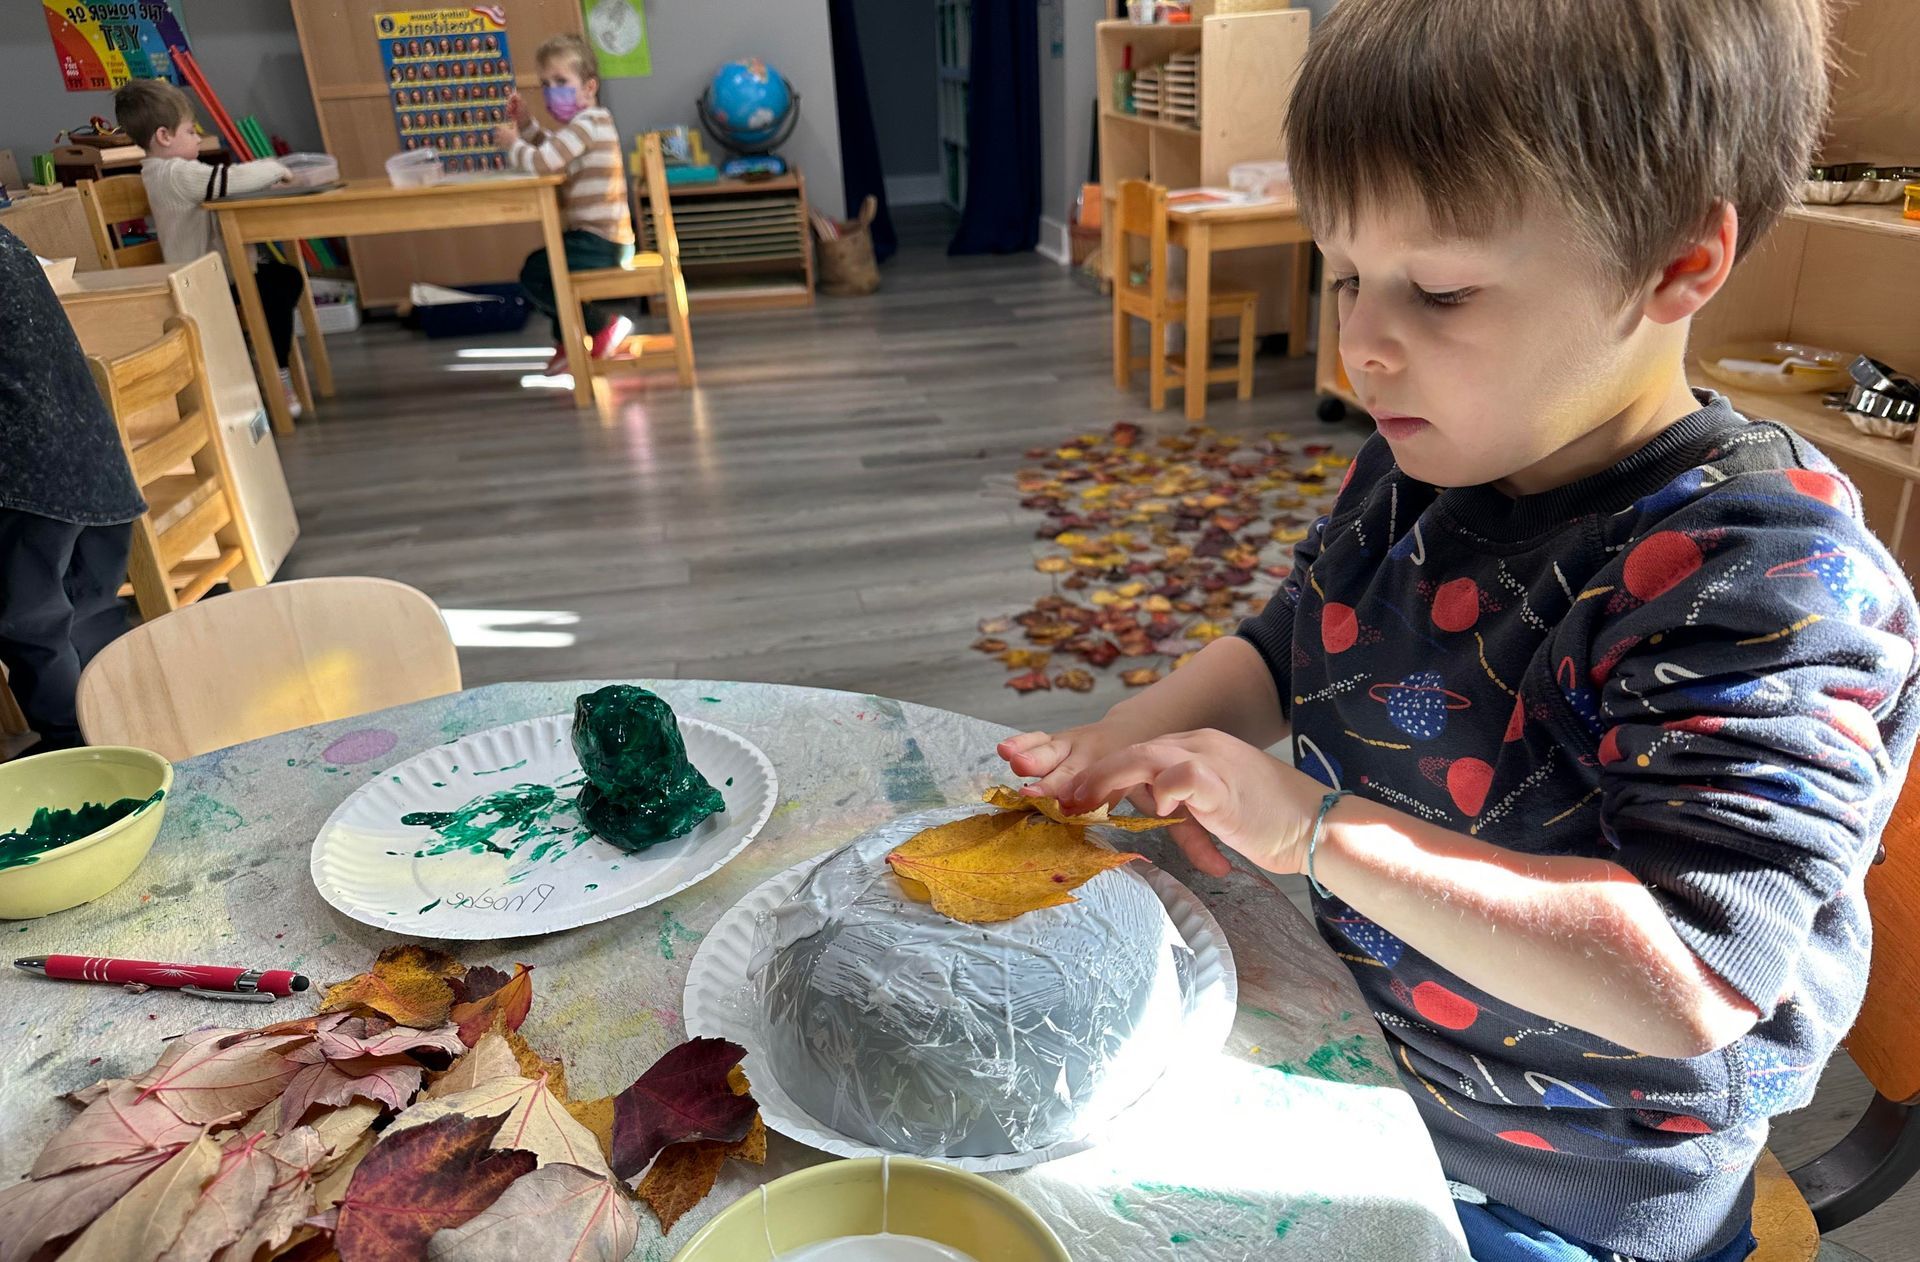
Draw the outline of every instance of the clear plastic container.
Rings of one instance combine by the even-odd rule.
[[[293,186],[310,187],[331,184],[339,180],[339,168],[335,158],[325,153],[290,153],[276,159],[291,172]]]
[[[444,174],[437,152],[430,148],[397,153],[388,159],[385,165],[391,184],[397,188],[432,186],[441,182]]]
[[[1281,160],[1256,160],[1237,163],[1230,168],[1228,182],[1230,188],[1246,193],[1257,199],[1268,200],[1284,198],[1291,195],[1292,188],[1288,162]]]

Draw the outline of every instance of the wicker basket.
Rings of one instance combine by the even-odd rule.
[[[842,225],[839,237],[819,237],[817,256],[821,288],[827,295],[854,296],[873,293],[879,288],[880,278],[870,226],[877,212],[877,200],[872,196],[867,196],[856,219]]]

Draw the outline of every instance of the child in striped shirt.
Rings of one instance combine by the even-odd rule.
[[[628,206],[620,141],[611,113],[596,102],[599,85],[596,60],[589,44],[575,35],[560,35],[546,41],[537,51],[545,105],[561,127],[547,132],[532,116],[517,91],[508,96],[508,120],[497,129],[496,140],[515,168],[545,174],[565,173],[563,192],[565,266],[572,271],[620,266],[632,256],[635,240]],[[562,372],[566,357],[547,250],[541,248],[528,257],[519,279],[534,306],[552,317],[556,350],[546,372]],[[633,330],[631,321],[600,304],[585,304],[582,313],[596,359],[609,356]]]

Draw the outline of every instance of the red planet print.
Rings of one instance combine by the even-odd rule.
[[[1350,606],[1330,601],[1325,605],[1322,615],[1322,638],[1324,647],[1329,654],[1338,654],[1352,647],[1356,643],[1359,630],[1356,613]]]
[[[1687,1115],[1671,1115],[1657,1123],[1655,1129],[1667,1132],[1690,1134],[1708,1134],[1711,1128],[1699,1118]]]
[[[1649,536],[1636,546],[1626,559],[1623,568],[1623,581],[1629,593],[1643,602],[1652,600],[1670,590],[1698,570],[1704,560],[1698,545],[1686,535],[1673,531],[1661,531]]]
[[[1811,498],[1821,501],[1835,508],[1845,508],[1849,506],[1849,499],[1844,485],[1837,479],[1827,474],[1811,470],[1794,469],[1785,471],[1785,476],[1796,491]]]
[[[1474,579],[1462,577],[1443,584],[1437,589],[1432,603],[1431,617],[1435,625],[1444,631],[1457,632],[1471,629],[1478,620],[1480,592]]]
[[[1524,723],[1525,719],[1524,702],[1521,698],[1516,697],[1515,705],[1504,736],[1504,742],[1512,742],[1520,739],[1524,732]]]
[[[1467,757],[1455,760],[1447,770],[1446,786],[1457,808],[1469,816],[1478,816],[1484,805],[1491,783],[1494,769],[1487,763],[1477,758]]]
[[[1412,988],[1411,996],[1415,1010],[1428,1021],[1448,1029],[1463,1030],[1471,1026],[1479,1014],[1478,1006],[1473,1002],[1432,981],[1424,981]]]
[[[1623,755],[1618,742],[1618,728],[1610,728],[1600,742],[1597,755],[1599,763],[1604,766],[1620,761]]]
[[[1520,1130],[1511,1130],[1498,1133],[1498,1137],[1517,1145],[1545,1151],[1556,1151],[1546,1139],[1532,1132]]]

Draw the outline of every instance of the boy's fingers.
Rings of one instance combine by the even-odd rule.
[[[1064,804],[1076,806],[1107,802],[1142,785],[1152,790],[1158,775],[1175,759],[1185,754],[1157,743],[1146,743],[1128,747],[1094,763],[1056,794]]]
[[[1052,737],[1048,732],[1035,730],[1022,733],[1000,742],[995,748],[1004,757],[1028,751],[1051,741]]]
[[[1082,764],[1068,757],[1036,781],[1023,787],[1022,792],[1025,796],[1061,799],[1063,794],[1069,791],[1075,779],[1082,771]]]
[[[1183,853],[1196,869],[1209,876],[1224,877],[1232,871],[1231,862],[1204,828],[1189,819],[1182,819],[1169,826],[1167,830]]]

